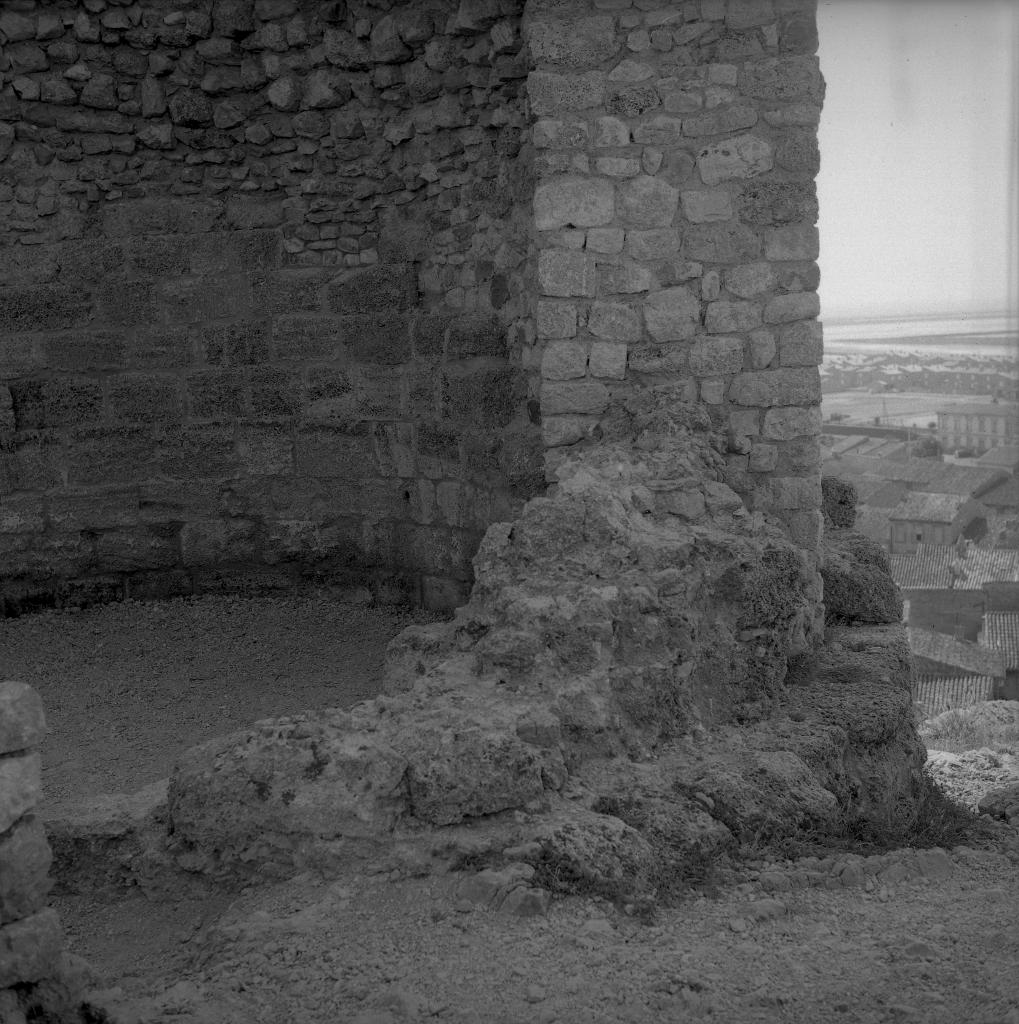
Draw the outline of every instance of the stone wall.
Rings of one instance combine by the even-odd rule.
[[[518,355],[530,184],[519,156],[525,134],[519,9],[514,0],[381,4],[280,0],[145,0],[141,3],[10,0],[0,12],[0,557],[8,606],[62,598],[176,593],[234,584],[255,566],[262,584],[288,580],[291,568],[340,579],[372,579],[381,590],[443,606],[459,602],[469,579],[469,559],[489,522],[510,516],[541,482],[535,429],[528,427]]]
[[[539,177],[534,203],[538,258],[537,344],[528,361],[539,372],[543,431],[553,464],[560,449],[586,437],[612,437],[625,395],[637,386],[683,381],[688,400],[706,403],[715,423],[729,431],[727,482],[754,508],[784,521],[801,547],[816,550],[821,529],[819,471],[821,329],[819,322],[815,175],[819,166],[816,132],[825,87],[817,62],[814,4],[800,0],[713,0],[664,3],[623,0],[575,0],[568,4],[535,3],[528,36],[533,69],[528,81]]]
[[[26,1020],[22,1013],[35,985],[61,971],[62,935],[56,911],[45,908],[49,887],[50,848],[41,821],[33,812],[41,797],[40,755],[34,749],[45,735],[45,721],[41,702],[35,691],[21,682],[0,682],[0,1021]]]
[[[802,548],[816,550],[820,531],[816,196],[817,126],[823,92],[812,0],[529,0],[432,0],[416,3],[285,0],[8,0],[0,14],[0,497],[0,560],[8,608],[40,601],[181,593],[255,581],[284,583],[296,573],[372,582],[378,592],[448,606],[460,602],[470,581],[470,559],[487,524],[512,517],[574,442],[616,437],[625,396],[640,386],[680,382],[730,436],[726,480],[754,509],[782,521]]]

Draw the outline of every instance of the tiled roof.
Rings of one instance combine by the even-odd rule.
[[[892,576],[898,586],[903,589],[977,590],[990,582],[1019,583],[1019,550],[970,547],[965,558],[959,556],[955,546],[939,546],[920,543],[915,553],[908,555],[892,555],[890,559]],[[953,577],[950,567],[954,561],[962,575],[957,577],[952,585]]]
[[[984,465],[1004,468],[1010,470],[1015,470],[1019,465],[1019,446],[1013,445],[1000,445],[978,457],[977,462]]]
[[[859,505],[866,505],[873,508],[891,509],[900,502],[906,493],[906,485],[900,482],[875,479],[867,479],[853,482],[857,490]]]
[[[929,717],[950,709],[964,707],[980,702],[993,699],[994,687],[994,680],[989,677],[976,675],[960,676],[943,676],[921,675],[917,677],[914,692],[914,700],[921,705],[925,714]]]
[[[859,455],[854,452],[839,457],[831,456],[825,459],[824,472],[853,481],[867,478],[901,482],[926,492],[978,496],[998,482],[1007,478],[1007,472],[995,466],[964,466],[946,463],[934,458],[898,459]]]
[[[1001,677],[1006,673],[1002,651],[975,643],[958,640],[949,635],[926,629],[907,627],[907,634],[910,649],[914,655],[947,667],[958,669],[961,673]]]
[[[969,500],[957,494],[945,494],[918,491],[907,494],[888,514],[889,520],[944,523],[951,523],[955,521],[962,506]]]
[[[1019,670],[1019,612],[989,612],[984,615],[983,626],[979,639],[981,645],[1001,651],[1004,657],[1006,670]]]

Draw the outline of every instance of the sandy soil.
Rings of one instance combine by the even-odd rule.
[[[134,891],[65,893],[52,899],[64,922],[70,949],[92,961],[100,991],[92,997],[113,1024],[393,1024],[408,1021],[568,1024],[683,1021],[768,1022],[930,1022],[934,1024],[1019,1024],[1019,836],[1003,831],[988,851],[954,850],[937,876],[898,877],[896,859],[858,862],[867,883],[841,889],[836,866],[793,862],[747,864],[740,876],[645,919],[629,915],[626,908],[581,896],[555,900],[547,916],[522,919],[461,899],[458,874],[415,877],[389,863],[352,863],[342,877],[298,879],[240,889],[184,880],[159,899]],[[377,688],[385,643],[409,619],[391,611],[336,605],[317,595],[286,600],[214,598],[157,605],[116,605],[71,615],[44,615],[0,624],[0,672],[25,679],[43,692],[53,731],[44,750],[50,793],[68,802],[101,791],[136,789],[166,773],[178,748],[266,716],[361,699]]]

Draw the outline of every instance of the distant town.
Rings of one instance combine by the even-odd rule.
[[[888,551],[893,575],[903,594],[909,639],[917,669],[917,701],[924,716],[989,698],[1019,699],[1019,332],[1003,321],[980,323],[869,323],[826,326],[822,386],[822,472],[854,483],[859,499],[856,528]]]

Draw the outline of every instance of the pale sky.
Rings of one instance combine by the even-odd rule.
[[[819,177],[822,317],[828,320],[919,315],[980,315],[1016,312],[1009,288],[1009,246],[1015,247],[1015,206],[1009,209],[1009,187],[1014,191],[1016,136],[1013,67],[1019,15],[1018,0],[819,0],[820,65],[828,86],[820,124],[821,169]]]

